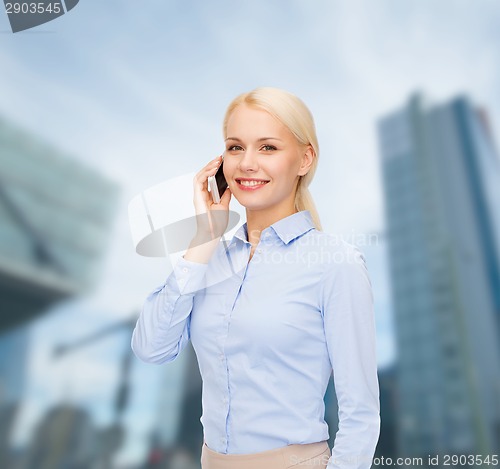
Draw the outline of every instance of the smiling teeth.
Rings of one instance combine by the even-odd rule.
[[[242,185],[249,186],[262,185],[268,182],[266,181],[259,182],[255,181],[240,181],[241,186]]]

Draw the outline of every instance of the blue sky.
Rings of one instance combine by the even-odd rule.
[[[111,419],[110,405],[118,377],[117,361],[129,339],[125,331],[54,365],[48,353],[62,335],[68,340],[129,315],[168,273],[165,260],[140,258],[134,252],[128,228],[127,203],[137,193],[168,178],[196,171],[222,150],[221,123],[226,105],[237,94],[261,85],[282,87],[300,96],[314,113],[320,146],[320,165],[311,187],[325,231],[344,234],[383,232],[384,214],[375,126],[377,118],[404,104],[409,94],[419,89],[438,102],[462,92],[489,109],[496,136],[500,136],[499,46],[500,12],[496,1],[423,0],[402,2],[385,0],[314,1],[306,0],[234,2],[168,1],[152,0],[145,2],[82,0],[74,10],[52,22],[23,33],[11,34],[6,15],[0,13],[0,114],[97,169],[122,186],[122,196],[112,234],[111,248],[104,262],[100,287],[90,296],[58,307],[34,325],[26,403],[15,439],[22,443],[47,406],[64,398],[88,405],[97,422],[104,424]],[[155,418],[156,387],[166,369],[137,363],[133,364],[136,387],[127,421],[134,421],[134,428],[119,459],[138,460],[145,449],[143,437]],[[380,367],[394,358],[389,287],[384,239],[376,246],[364,247],[375,294]]]

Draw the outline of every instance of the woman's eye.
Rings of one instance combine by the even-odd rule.
[[[242,147],[238,145],[234,145],[229,147],[228,147],[227,151],[238,151],[242,150]]]
[[[262,148],[266,151],[272,151],[276,150],[276,147],[275,147],[271,145],[264,145]]]

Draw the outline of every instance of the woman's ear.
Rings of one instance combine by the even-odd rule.
[[[316,156],[313,148],[310,144],[306,146],[305,145],[304,150],[302,156],[302,160],[301,165],[299,169],[298,175],[303,176],[308,173],[313,163]]]

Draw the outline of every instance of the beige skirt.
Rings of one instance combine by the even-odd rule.
[[[285,469],[299,467],[312,467],[317,469],[326,468],[331,454],[327,441],[323,441],[318,443],[290,445],[262,452],[247,454],[225,454],[219,453],[209,448],[204,441],[201,454],[201,469]]]

